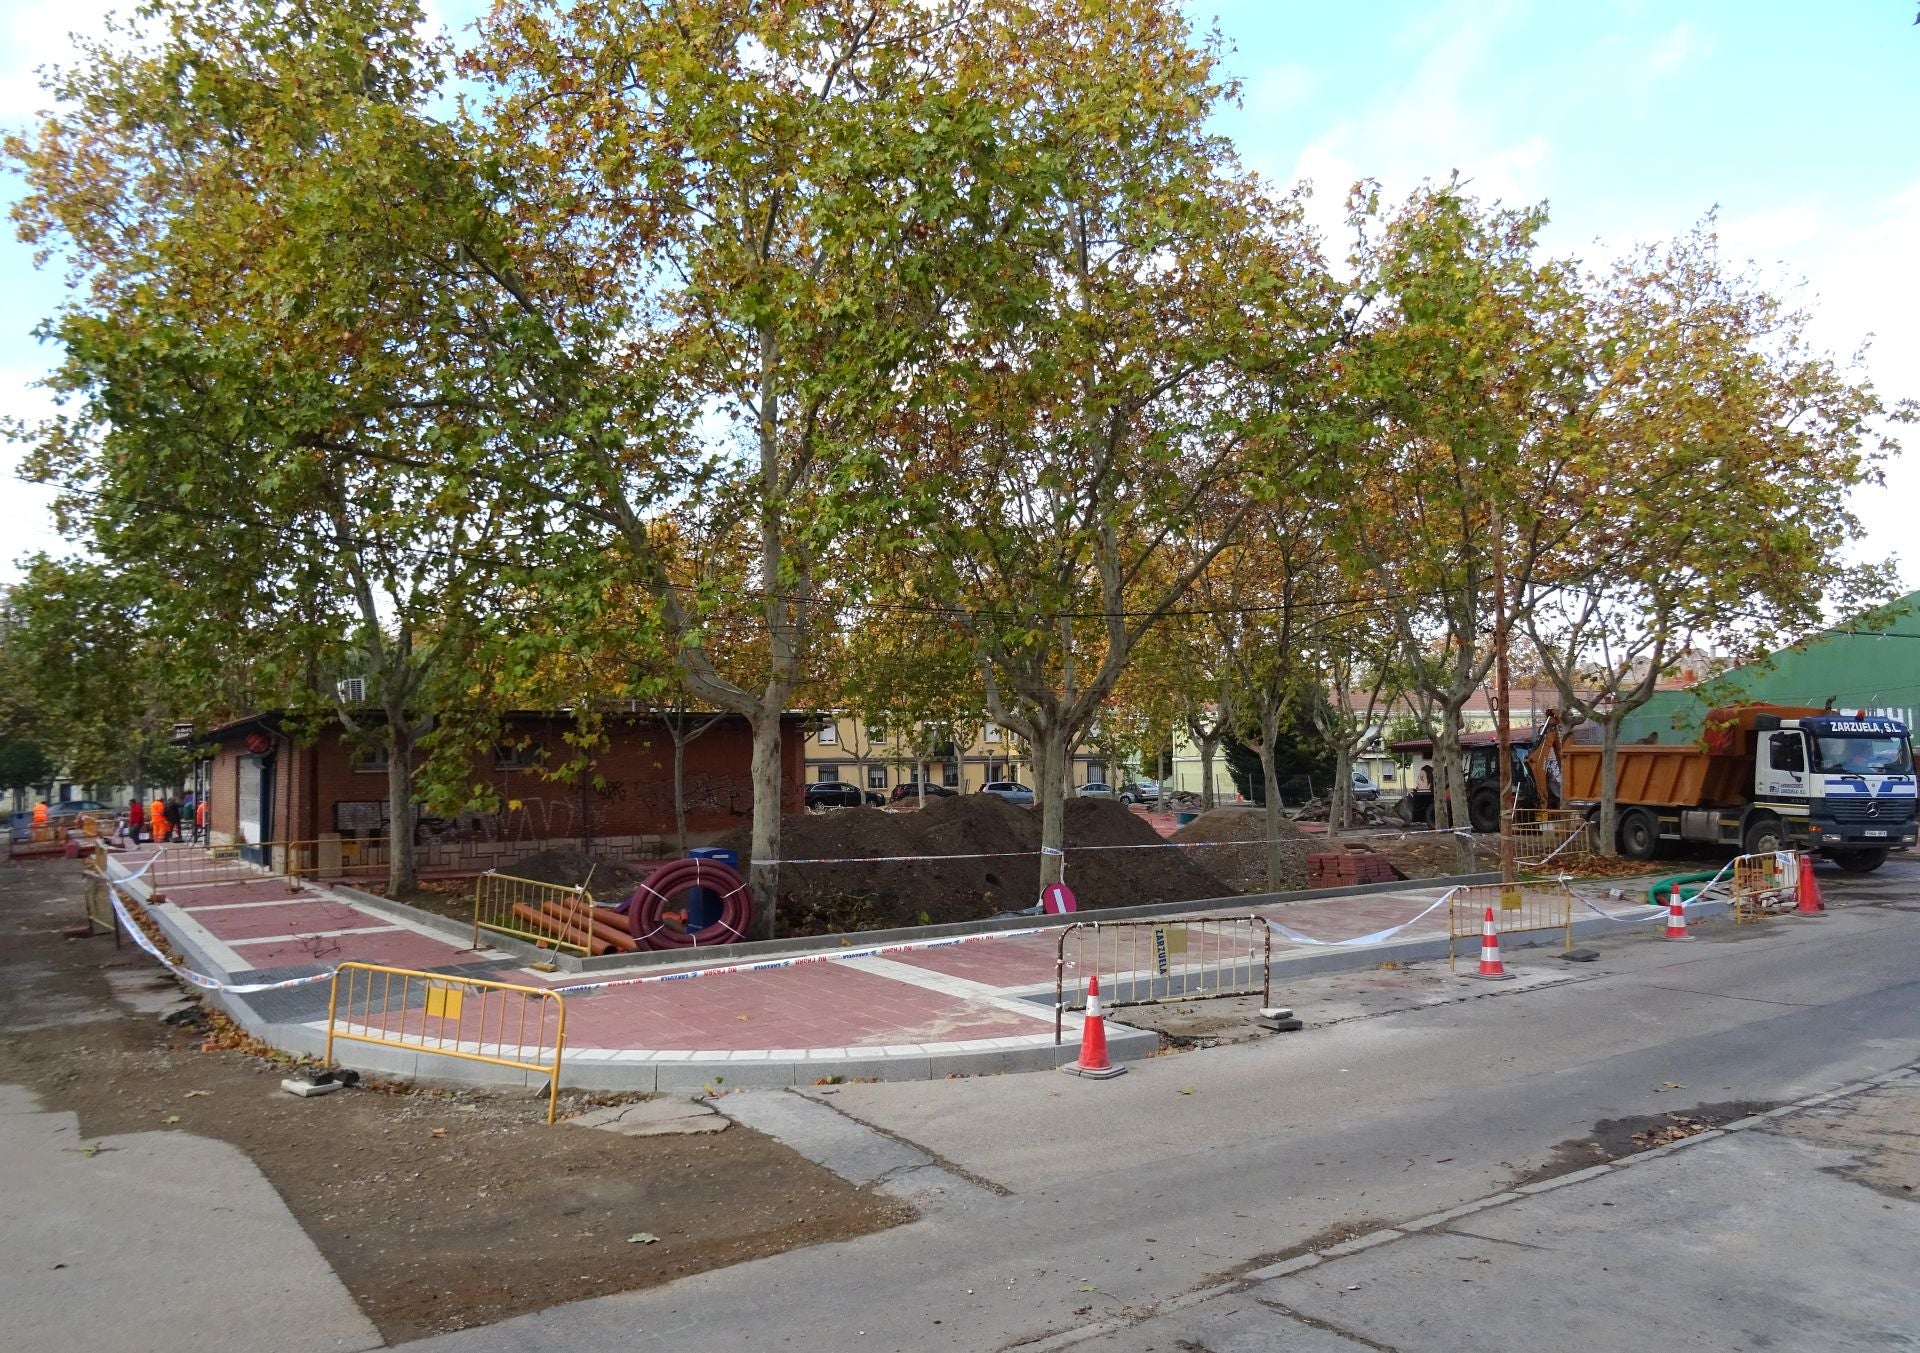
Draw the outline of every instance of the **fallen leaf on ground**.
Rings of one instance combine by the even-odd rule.
[[[1185,1088],[1178,1090],[1181,1095],[1190,1095],[1194,1094],[1194,1090],[1191,1088]]]
[[[628,1243],[652,1244],[657,1242],[658,1237],[652,1233],[643,1231],[628,1236]]]
[[[1082,1292],[1094,1292],[1098,1291],[1097,1285],[1090,1283],[1080,1283],[1078,1290]]]
[[[204,1089],[188,1090],[184,1096],[186,1098],[210,1096],[212,1091]]]
[[[431,1130],[431,1136],[435,1138],[444,1138],[447,1134],[445,1128],[435,1128]]]
[[[164,1117],[162,1121],[164,1125],[178,1124],[181,1120],[181,1116],[177,1114],[172,1114]]]

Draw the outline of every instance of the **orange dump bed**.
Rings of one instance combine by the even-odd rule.
[[[1617,798],[1620,803],[1676,807],[1736,806],[1743,803],[1753,780],[1751,756],[1715,755],[1693,745],[1629,744],[1617,748]],[[1570,743],[1561,746],[1563,799],[1596,803],[1600,797],[1602,746]]]

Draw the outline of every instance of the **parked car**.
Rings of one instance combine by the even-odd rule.
[[[1352,775],[1352,793],[1355,800],[1377,800],[1382,796],[1378,786],[1374,784],[1366,772],[1361,770],[1353,770]]]
[[[839,781],[821,781],[806,784],[804,791],[804,803],[806,807],[842,807],[861,806],[865,801],[865,795],[859,787],[851,783]]]
[[[1032,789],[1014,782],[988,782],[982,786],[981,793],[995,795],[1017,806],[1032,806],[1036,800]]]
[[[912,782],[895,784],[891,792],[891,798],[895,803],[907,800],[917,800],[919,796],[919,786]],[[944,785],[928,782],[925,793],[928,798],[956,796],[957,791]]]
[[[55,821],[67,817],[74,817],[86,814],[109,814],[115,811],[102,803],[90,800],[71,800],[49,804],[49,821]]]
[[[1156,804],[1160,796],[1160,787],[1155,780],[1137,780],[1127,782],[1120,787],[1119,798],[1127,804]]]
[[[1083,784],[1077,791],[1078,797],[1085,798],[1112,799],[1117,797],[1115,792],[1111,786],[1104,782],[1094,781]]]

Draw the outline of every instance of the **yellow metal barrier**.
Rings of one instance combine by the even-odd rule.
[[[1738,856],[1732,864],[1732,909],[1736,924],[1762,921],[1770,914],[1778,914],[1794,910],[1798,900],[1798,857],[1790,852]]]
[[[336,967],[330,993],[325,1061],[332,1067],[334,1042],[344,1040],[434,1054],[548,1075],[548,1122],[554,1123],[564,1047],[566,1015],[564,997],[554,990],[351,962]]]
[[[1575,899],[1567,885],[1556,881],[1531,881],[1506,884],[1461,885],[1454,888],[1449,897],[1449,967],[1454,965],[1456,940],[1468,937],[1477,943],[1483,934],[1486,912],[1491,908],[1497,933],[1501,935],[1556,930],[1563,931],[1565,950],[1572,949],[1572,915]]]
[[[1589,857],[1594,853],[1595,830],[1583,811],[1563,809],[1521,809],[1516,811],[1510,830],[1515,860],[1535,865],[1550,859],[1555,862],[1569,862]]]
[[[1102,981],[1101,1001],[1109,1008],[1259,994],[1263,1008],[1269,1004],[1272,930],[1259,915],[1153,920],[1080,921],[1063,928],[1056,952],[1056,1044],[1062,1041],[1065,1012],[1085,1008],[1087,975],[1098,975]],[[1075,969],[1073,982],[1066,980],[1069,966]]]
[[[578,926],[548,912],[548,906],[582,915],[592,907],[592,900],[585,887],[566,887],[487,871],[476,879],[472,947],[478,950],[482,931],[505,935],[544,947],[584,955],[591,951],[591,936],[581,932]]]

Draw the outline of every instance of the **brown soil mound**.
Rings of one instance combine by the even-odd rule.
[[[575,888],[585,881],[591,894],[603,902],[624,898],[631,893],[642,876],[626,863],[597,856],[590,856],[575,847],[553,847],[502,867],[500,872],[535,881]]]
[[[1267,860],[1265,810],[1257,807],[1225,807],[1212,810],[1174,833],[1171,839],[1177,842],[1210,843],[1206,847],[1188,852],[1198,863],[1231,884],[1238,892],[1249,894],[1269,891]],[[1283,867],[1278,883],[1281,891],[1307,887],[1306,855],[1314,848],[1309,837],[1283,818],[1278,825]],[[1211,843],[1245,843],[1215,846]]]
[[[1016,807],[995,796],[978,794],[932,800],[925,809],[904,814],[862,807],[785,818],[782,829],[782,858],[787,861],[833,859],[835,864],[789,863],[781,869],[780,933],[798,935],[977,919],[1032,905],[1038,896],[1040,818],[1035,810]],[[1094,846],[1165,846],[1146,821],[1116,802],[1075,799],[1066,804],[1067,880],[1083,910],[1229,895],[1232,891],[1204,864],[1176,850],[1087,850]],[[715,842],[749,856],[750,833],[743,827]],[[976,857],[899,860],[899,856]]]

